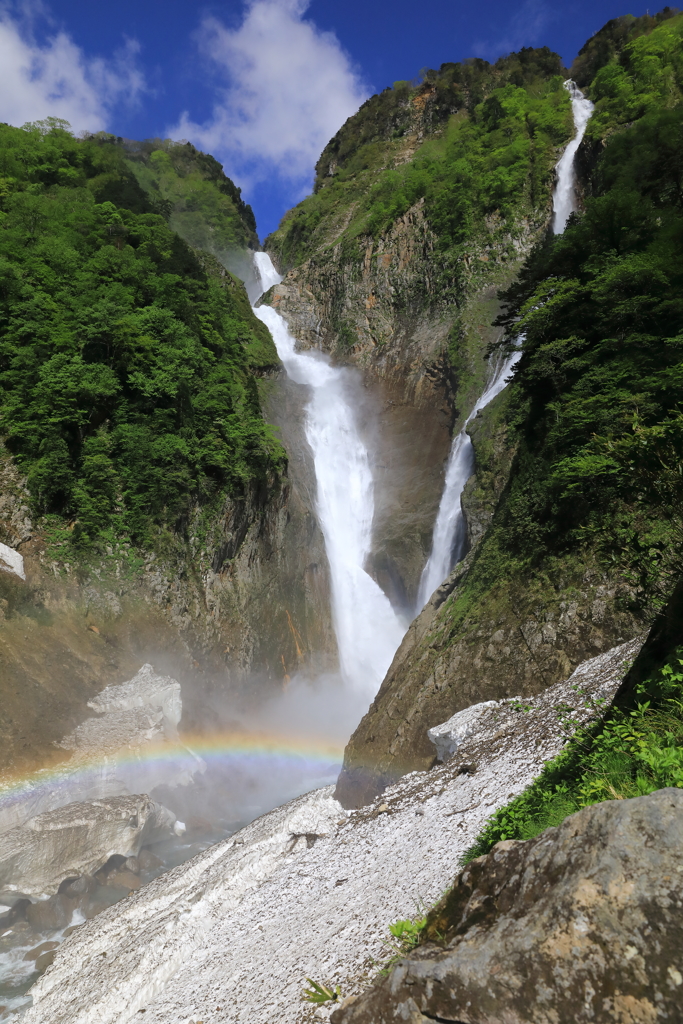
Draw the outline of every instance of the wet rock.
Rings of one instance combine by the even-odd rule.
[[[57,892],[63,880],[91,874],[106,862],[112,850],[120,851],[121,863],[128,857],[136,856],[142,844],[152,842],[168,836],[175,821],[173,813],[144,795],[121,796],[84,803],[75,803],[37,816],[3,834],[0,846],[0,886],[31,895],[40,895]]]
[[[60,943],[53,941],[47,941],[40,944],[33,949],[28,951],[23,958],[26,961],[36,960],[44,953],[57,948]]]
[[[129,871],[136,875],[140,873],[140,865],[139,858],[134,856],[126,859],[125,864],[125,868]]]
[[[139,854],[137,859],[139,864],[140,870],[154,870],[163,866],[163,861],[149,849],[142,849]]]
[[[398,964],[391,973],[350,1005],[338,1008],[331,1016],[332,1024],[423,1024],[432,1019],[483,1024],[537,1024],[562,1021],[625,1024],[680,1020],[683,997],[683,922],[683,791],[666,789],[642,798],[607,802],[584,809],[532,841],[499,843],[489,855],[471,862],[457,878],[451,891],[429,916],[426,935],[432,941]]]
[[[55,955],[55,950],[50,950],[40,955],[36,961],[36,969],[39,973],[45,970],[54,963]]]
[[[22,898],[16,901],[9,911],[0,917],[0,929],[4,929],[13,926],[16,922],[24,920],[27,907],[31,906],[31,900]]]
[[[68,898],[63,893],[53,896],[46,900],[31,904],[26,911],[26,917],[32,929],[37,932],[56,931],[66,927],[70,923],[77,905],[76,901]]]
[[[139,876],[128,870],[116,870],[108,875],[103,885],[124,888],[129,891],[137,889],[142,885]]]
[[[97,881],[92,875],[82,875],[77,877],[64,879],[59,887],[58,892],[63,894],[72,899],[78,899],[88,895],[94,891],[97,887]]]

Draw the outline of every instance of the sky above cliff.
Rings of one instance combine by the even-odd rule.
[[[474,56],[492,60],[522,46],[549,45],[569,65],[585,40],[611,18],[625,13],[644,14],[647,7],[619,0],[577,0],[561,6],[549,0],[479,0],[434,0],[422,5],[406,0],[260,0],[197,4],[182,0],[119,0],[114,4],[95,4],[90,0],[0,0],[0,119],[15,125],[52,115],[68,119],[75,131],[104,129],[128,138],[165,137],[188,140],[219,158],[254,208],[262,237],[275,227],[283,213],[310,190],[314,164],[323,146],[366,97],[399,79],[417,79],[422,69]]]

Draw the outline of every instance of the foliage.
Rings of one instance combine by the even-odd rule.
[[[110,137],[75,140],[63,124],[50,120],[22,129],[0,125],[0,424],[11,451],[26,474],[36,514],[57,513],[74,521],[73,539],[85,544],[113,527],[141,543],[148,541],[155,527],[183,528],[191,502],[206,502],[278,468],[283,452],[262,419],[249,351],[264,353],[261,327],[246,306],[241,286],[224,271],[209,272],[154,208],[126,165],[121,148]]]
[[[338,1001],[341,997],[341,991],[339,986],[332,988],[308,978],[306,978],[309,988],[304,988],[301,997],[302,1001],[304,1001],[315,1004],[320,1004],[331,1001]]]
[[[683,787],[683,652],[679,653],[656,674],[635,688],[633,706],[615,707],[593,728],[577,732],[560,756],[548,763],[539,777],[524,793],[493,815],[474,844],[465,855],[463,863],[486,853],[499,841],[507,839],[531,839],[547,828],[560,824],[566,816],[586,806],[608,799],[623,799],[644,795],[666,786]]]
[[[621,38],[598,44],[598,36],[594,37],[595,51],[601,53],[600,59],[588,60],[589,51],[577,59],[579,79],[583,79],[582,70],[595,65],[595,73],[590,77],[589,93],[595,104],[595,111],[587,129],[587,141],[603,139],[616,129],[642,117],[649,112],[673,107],[683,99],[683,16],[670,8],[653,17],[620,19],[605,26],[604,33],[615,26],[617,36],[622,30]]]
[[[367,101],[328,144],[317,166],[316,192],[285,217],[278,231],[266,241],[286,266],[297,265],[325,244],[364,235],[379,236],[420,200],[424,200],[426,216],[443,252],[461,251],[462,246],[489,233],[491,216],[509,231],[516,218],[547,203],[557,150],[571,135],[572,125],[569,98],[562,86],[563,70],[559,57],[547,49],[526,48],[491,65],[482,60],[443,65],[438,72],[427,72],[421,85],[413,87],[402,81]],[[426,127],[431,138],[417,148],[411,159],[406,159],[406,144],[414,146],[418,130]]]
[[[196,150],[190,143],[176,143],[170,140],[152,139],[141,143],[125,142],[126,164],[145,191],[170,218],[170,225],[191,245],[226,259],[232,269],[231,259],[238,263],[245,248],[258,249],[255,220],[251,207],[243,202],[240,189],[224,174],[222,167],[214,157]]]
[[[573,218],[562,236],[548,241],[534,253],[517,282],[504,296],[509,308],[502,320],[511,336],[524,336],[523,353],[511,392],[512,419],[518,432],[519,454],[509,490],[495,525],[498,546],[523,565],[538,565],[542,558],[588,545],[597,548],[606,562],[618,563],[629,579],[650,594],[660,578],[665,589],[676,562],[672,541],[679,529],[680,465],[683,454],[680,409],[683,374],[683,195],[679,181],[683,157],[683,105],[669,110],[651,111],[633,126],[613,136],[595,170],[595,194],[586,200],[585,214]],[[648,469],[655,451],[663,472],[658,483]]]

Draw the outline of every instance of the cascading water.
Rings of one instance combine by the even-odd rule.
[[[474,469],[474,449],[467,428],[472,419],[495,397],[505,388],[511,370],[520,357],[521,352],[515,352],[506,358],[499,356],[485,390],[476,403],[453,442],[448,462],[444,487],[434,528],[431,553],[422,573],[418,591],[417,610],[421,610],[433,592],[448,575],[452,567],[463,557],[465,544],[465,525],[461,502],[462,492]]]
[[[506,359],[499,358],[486,389],[478,400],[460,432],[453,441],[447,468],[444,488],[433,533],[432,549],[422,574],[417,599],[417,611],[422,609],[433,592],[447,576],[452,568],[464,556],[465,540],[465,526],[461,503],[462,492],[474,468],[474,449],[466,428],[470,421],[506,386],[511,370],[520,357],[522,352],[515,352]],[[570,93],[576,133],[556,166],[557,181],[553,194],[553,230],[556,235],[563,232],[570,214],[576,209],[575,172],[575,158],[594,105],[585,97],[572,80],[568,80],[563,84]]]
[[[576,180],[575,167],[575,156],[582,139],[594,106],[583,94],[572,80],[566,80],[563,85],[570,93],[572,110],[575,127],[575,135],[566,148],[556,167],[557,180],[553,196],[553,232],[558,235],[563,232],[570,214],[577,209],[575,185]]]
[[[305,424],[306,437],[312,451],[317,485],[317,514],[324,537],[330,569],[333,620],[337,639],[342,676],[347,684],[371,698],[375,695],[406,630],[385,594],[363,568],[370,553],[374,506],[373,481],[368,452],[360,436],[348,397],[348,371],[334,367],[319,353],[295,351],[296,343],[282,317],[270,306],[260,306],[254,312],[270,330],[279,355],[289,376],[311,389]],[[266,253],[255,253],[255,263],[264,291],[281,280]]]

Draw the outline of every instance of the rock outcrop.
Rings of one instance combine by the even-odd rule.
[[[597,714],[618,688],[626,663],[636,655],[639,643],[624,645],[584,666],[582,673],[541,695],[527,712],[513,701],[490,709],[480,731],[466,737],[453,758],[429,772],[411,774],[385,793],[382,802],[352,813],[344,812],[328,788],[310,793],[258,819],[228,839],[138,890],[70,935],[56,953],[54,964],[32,989],[33,1005],[26,1015],[25,1024],[115,1024],[144,1010],[147,1024],[183,1020],[259,1024],[292,1024],[326,1019],[329,1011],[302,1004],[300,996],[307,977],[340,987],[345,995],[361,992],[387,955],[388,924],[397,919],[416,916],[421,906],[436,901],[457,874],[458,860],[473,842],[490,814],[526,788],[547,761],[561,750],[576,721],[586,721]],[[560,703],[572,709],[566,720],[557,716]]]
[[[468,558],[458,565],[410,626],[375,699],[347,745],[336,796],[349,809],[372,801],[384,788],[408,772],[429,768],[435,754],[426,732],[471,705],[518,695],[527,698],[554,686],[592,655],[642,631],[644,625],[627,606],[628,590],[625,583],[611,580],[600,572],[586,569],[578,585],[542,590],[543,584],[495,587],[472,612],[453,622],[453,603],[467,579],[474,559]]]
[[[679,855],[683,841],[683,791],[666,789],[644,797],[589,806],[529,842],[500,842],[489,855],[473,861],[456,879],[451,892],[428,916],[427,936],[433,941],[417,950],[363,996],[332,1014],[332,1024],[419,1024],[435,1020],[474,1024],[551,1024],[570,1020],[579,1024],[650,1024],[680,1021],[683,998],[683,866]]]
[[[137,855],[142,846],[170,836],[176,819],[172,812],[144,795],[116,797],[84,803],[72,803],[59,809],[43,813],[3,833],[0,845],[0,889],[36,896],[55,893],[65,878],[91,874],[101,867],[115,854],[128,857]]]
[[[177,729],[183,710],[179,683],[173,678],[156,673],[152,665],[146,664],[127,682],[107,687],[87,705],[99,714],[85,720],[58,745],[72,754],[58,769],[38,772],[20,786],[0,786],[0,836],[8,829],[63,806],[78,803],[83,811],[85,802],[134,793],[149,793],[159,785],[176,786],[189,784],[195,774],[204,772],[206,767],[203,760],[179,742]],[[166,749],[174,758],[150,758],[150,751],[162,753]]]

